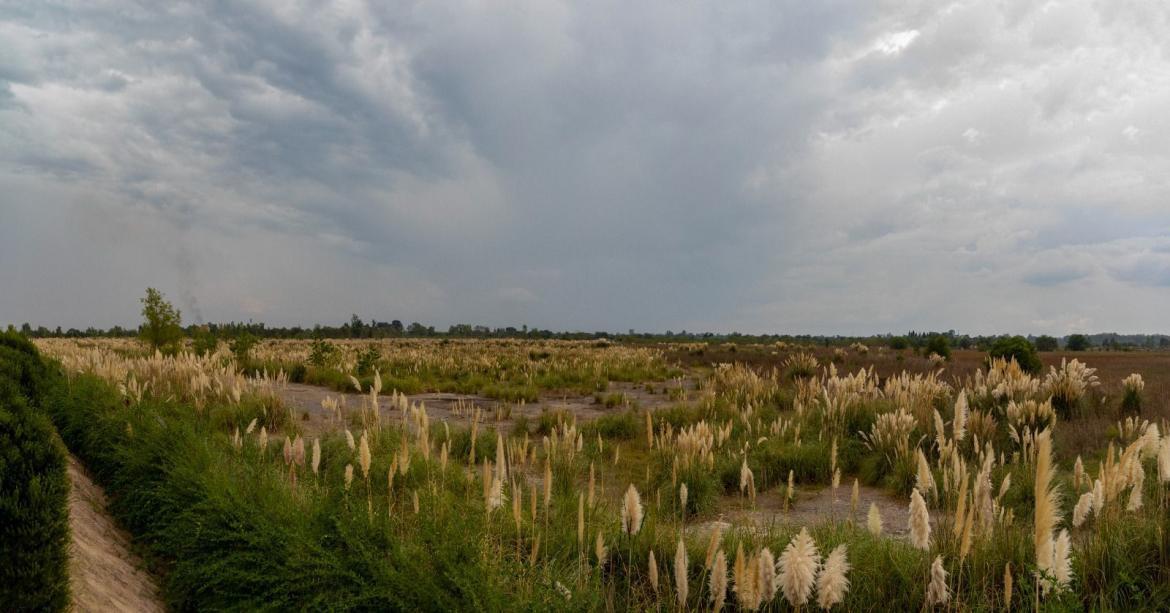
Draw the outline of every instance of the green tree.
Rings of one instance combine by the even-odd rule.
[[[1088,338],[1082,334],[1073,334],[1068,337],[1066,344],[1066,348],[1070,351],[1086,351],[1090,346]]]
[[[1047,335],[1042,335],[1037,337],[1034,344],[1037,351],[1056,351],[1059,346],[1058,340],[1054,337]]]
[[[183,336],[181,326],[181,314],[156,288],[147,288],[145,297],[141,299],[143,307],[142,312],[144,321],[140,328],[140,337],[150,345],[152,349],[167,351],[172,351],[176,349]]]
[[[1021,368],[1026,372],[1035,375],[1040,373],[1043,367],[1035,347],[1024,336],[1014,336],[1012,337],[1002,337],[996,340],[989,351],[989,359],[1000,358],[1007,360],[1015,359]]]
[[[941,334],[936,334],[929,337],[923,351],[923,356],[928,356],[932,353],[949,360],[951,356],[951,352],[950,343],[948,337]]]

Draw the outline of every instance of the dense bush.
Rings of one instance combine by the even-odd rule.
[[[68,569],[69,517],[66,454],[50,422],[30,404],[28,397],[40,398],[53,381],[34,348],[23,339],[12,334],[0,335],[0,602],[6,611],[57,611],[65,609],[69,602]]]
[[[935,354],[945,359],[950,359],[951,355],[951,349],[950,342],[948,337],[940,334],[934,334],[928,338],[922,352],[924,356],[929,356]]]
[[[989,351],[989,359],[1000,358],[1006,360],[1015,359],[1023,371],[1036,376],[1041,372],[1043,365],[1035,347],[1024,336],[1014,336],[1012,337],[1002,337],[996,340]]]

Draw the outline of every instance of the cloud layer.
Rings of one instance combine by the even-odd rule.
[[[1163,314],[1170,311],[1170,43],[1170,10],[1164,2],[935,3],[753,2],[738,3],[351,2],[160,3],[111,1],[0,3],[0,287],[0,322],[77,326],[133,323],[141,289],[154,284],[176,299],[189,320],[253,319],[285,324],[344,321],[351,312],[373,318],[580,329],[717,330],[854,333],[949,327],[974,332],[1167,331]]]

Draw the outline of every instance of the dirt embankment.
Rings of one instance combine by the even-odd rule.
[[[81,612],[99,611],[160,612],[165,610],[154,579],[144,571],[142,561],[131,550],[129,535],[118,528],[106,510],[106,498],[103,490],[92,481],[76,458],[70,455],[68,469],[71,486],[69,503],[72,538],[70,549],[70,582],[73,610]]]

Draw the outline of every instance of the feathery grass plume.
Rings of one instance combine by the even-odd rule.
[[[507,481],[510,473],[507,463],[507,454],[501,431],[497,431],[496,460],[496,476],[501,481]]]
[[[1079,490],[1085,477],[1085,473],[1082,459],[1080,455],[1078,455],[1075,461],[1073,475],[1073,486],[1074,490]]]
[[[948,602],[950,596],[948,586],[946,581],[947,577],[947,572],[944,567],[942,556],[938,555],[934,560],[931,566],[930,573],[930,580],[927,591],[926,600],[928,606],[944,605]]]
[[[295,440],[294,440],[292,449],[293,451],[293,462],[298,466],[303,466],[305,462],[305,447],[303,438],[299,434]]]
[[[967,512],[967,500],[968,480],[965,475],[961,483],[956,505],[953,529],[953,534],[957,539],[961,536],[962,531]]]
[[[839,468],[833,472],[832,476],[831,485],[833,490],[838,489],[840,484],[841,472]],[[834,491],[834,501],[836,495]]]
[[[1141,509],[1143,503],[1142,496],[1142,492],[1144,485],[1145,472],[1141,464],[1140,458],[1133,460],[1134,466],[1132,471],[1132,475],[1130,479],[1132,483],[1127,509],[1130,511],[1136,511]]]
[[[776,561],[772,553],[769,548],[765,547],[759,552],[757,559],[758,573],[759,579],[757,588],[760,597],[765,603],[771,600],[775,595],[779,588],[776,576]]]
[[[577,528],[578,544],[579,548],[583,548],[585,531],[584,494],[579,493],[577,520]]]
[[[245,434],[252,434],[258,422],[258,418],[253,418],[249,423],[245,431]]]
[[[1073,509],[1072,524],[1074,528],[1079,528],[1084,522],[1092,511],[1094,501],[1092,492],[1087,492],[1081,495]]]
[[[1053,573],[1055,582],[1055,587],[1058,592],[1068,587],[1072,573],[1070,552],[1071,548],[1070,537],[1066,529],[1061,531],[1055,542],[1054,547]]]
[[[968,414],[969,409],[965,389],[960,391],[954,409],[954,419],[952,425],[953,437],[956,442],[961,442],[965,437]]]
[[[268,434],[265,426],[261,426],[259,437],[259,445],[262,452],[265,451],[268,444]]]
[[[347,427],[344,431],[348,447],[352,451],[356,450],[356,445],[355,440],[351,432],[350,432]]]
[[[837,467],[838,449],[837,437],[835,436],[831,440],[830,457],[830,471],[836,471]]]
[[[1013,592],[1013,575],[1011,571],[1011,562],[1005,563],[1004,576],[1004,591],[1003,596],[1005,609],[1010,610]]]
[[[997,496],[997,501],[1001,500],[1006,494],[1009,490],[1011,485],[1011,472],[1006,473],[1001,483]]]
[[[242,439],[239,430],[238,426],[236,426],[233,433],[232,440],[232,446],[238,449],[242,447]]]
[[[931,529],[929,519],[929,515],[925,501],[917,488],[912,491],[909,509],[909,517],[908,526],[911,544],[915,547],[922,550],[928,550],[930,546]]]
[[[713,562],[715,553],[719,548],[721,542],[722,530],[722,523],[717,521],[713,523],[709,543],[704,562],[704,569],[710,569]]]
[[[599,566],[604,565],[605,562],[608,555],[608,550],[605,543],[603,532],[599,530],[596,535],[595,544],[595,553]]]
[[[293,460],[293,452],[291,439],[286,435],[284,443],[282,449],[282,454],[284,461],[286,465],[291,465]]]
[[[318,475],[321,457],[321,450],[319,440],[315,438],[313,442],[311,456],[311,465],[314,475]]]
[[[1101,479],[1095,479],[1092,492],[1093,496],[1093,514],[1099,516],[1103,510],[1106,502],[1103,484]]]
[[[1165,483],[1170,482],[1170,434],[1162,438],[1159,444],[1157,458],[1158,476],[1160,483]]]
[[[685,607],[688,594],[688,565],[686,548],[682,538],[679,538],[673,565],[677,600],[680,607]]]
[[[791,504],[794,496],[794,470],[791,468],[788,475],[785,508],[787,510]]]
[[[717,612],[722,610],[725,601],[727,586],[727,565],[726,556],[721,548],[717,553],[713,563],[709,579],[709,585],[713,606],[713,610]]]
[[[960,545],[959,564],[961,565],[965,560],[970,550],[973,533],[973,521],[975,513],[973,507],[967,511],[960,538]]]
[[[491,481],[490,493],[488,500],[488,507],[489,511],[502,507],[506,497],[503,488],[503,481],[497,476],[492,476]]]
[[[1051,430],[1047,429],[1036,436],[1036,459],[1034,496],[1035,502],[1034,523],[1034,544],[1037,568],[1042,575],[1051,576],[1053,571],[1053,533],[1059,512],[1059,503],[1056,491],[1052,484],[1054,473],[1052,462]],[[1046,577],[1042,582],[1046,592],[1051,586]]]
[[[813,540],[806,528],[802,528],[781,554],[778,564],[780,570],[778,580],[786,600],[792,605],[798,607],[803,606],[809,599],[820,564],[820,556]]]
[[[543,500],[546,516],[550,507],[552,491],[552,483],[553,479],[551,467],[551,462],[546,457],[543,484]]]
[[[679,485],[679,492],[680,508],[685,516],[687,502],[688,496],[688,489],[685,482]]]
[[[880,511],[875,503],[871,502],[867,516],[867,525],[868,529],[875,537],[879,537],[882,535],[883,527],[883,521]]]
[[[372,460],[366,432],[364,430],[360,438],[359,452],[359,462],[363,473],[363,477],[368,480],[368,475]]]
[[[591,461],[590,466],[588,488],[588,492],[587,503],[590,510],[594,509],[595,497],[595,474],[594,463]]]
[[[850,584],[847,576],[850,566],[847,560],[847,548],[845,544],[839,544],[829,555],[817,576],[816,587],[818,598],[818,605],[823,609],[829,609],[842,602]]]
[[[646,436],[648,449],[653,449],[653,426],[652,415],[650,411],[645,411],[646,431]]]
[[[353,468],[352,464],[347,464],[345,468],[344,479],[344,486],[346,491],[348,491],[351,485],[353,478]]]
[[[492,484],[493,480],[491,463],[485,459],[482,468],[482,477],[483,497],[486,509],[491,510],[491,505],[490,507]]]
[[[631,483],[625,493],[623,500],[621,511],[621,519],[622,529],[624,533],[631,535],[637,534],[641,526],[643,515],[643,508],[640,496],[635,486]]]
[[[921,448],[918,448],[916,453],[917,469],[915,487],[925,495],[935,491],[935,481],[928,462]]]
[[[522,516],[522,487],[513,480],[512,487],[512,513],[518,534],[521,528]]]
[[[746,578],[746,569],[747,565],[742,541],[738,545],[733,570],[733,589],[742,608],[747,609],[747,604],[751,597],[750,593],[751,589]],[[722,549],[717,552],[722,555]]]
[[[659,592],[658,567],[653,549],[651,549],[649,553],[648,566],[648,578],[656,598]]]
[[[414,514],[419,514],[420,510],[420,505],[419,498],[417,490],[412,490],[412,503]]]
[[[859,506],[859,483],[856,477],[853,482],[850,505],[851,522],[856,517]]]

